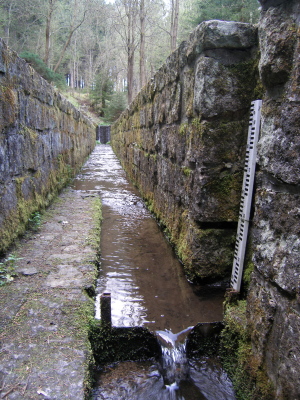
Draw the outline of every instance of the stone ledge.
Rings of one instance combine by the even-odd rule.
[[[83,400],[89,385],[89,368],[93,360],[88,335],[88,324],[94,313],[94,302],[86,293],[86,287],[94,286],[97,273],[98,246],[94,246],[99,242],[100,219],[95,218],[94,201],[92,197],[82,197],[80,192],[66,189],[46,212],[39,232],[21,240],[13,251],[20,259],[16,268],[18,275],[12,283],[0,287],[1,308],[0,313],[0,340],[2,349],[0,359],[0,379],[1,395],[10,392],[6,397],[8,400],[21,399]],[[72,243],[71,259],[62,261],[58,258]],[[62,229],[62,222],[69,222],[64,224]],[[54,253],[57,257],[51,258]]]

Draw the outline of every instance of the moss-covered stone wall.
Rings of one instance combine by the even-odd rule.
[[[300,4],[298,0],[260,0],[262,8],[259,24],[259,39],[261,55],[259,63],[259,70],[265,93],[263,97],[261,131],[258,149],[256,183],[256,191],[246,264],[247,268],[244,274],[244,299],[230,304],[226,307],[225,326],[223,333],[223,356],[236,386],[238,399],[249,400],[287,400],[300,398],[300,348],[299,343],[300,321],[300,233],[299,229],[300,213],[299,203],[300,199],[300,107],[300,63],[299,59],[300,41]]]
[[[80,167],[95,145],[95,127],[93,123],[62,97],[63,96],[35,72],[32,67],[7,48],[0,38],[0,253],[6,250],[15,238],[23,232],[31,215],[49,203],[58,190],[64,186],[68,180]]]
[[[259,95],[258,74],[257,29],[250,24],[220,21],[209,21],[201,24],[194,30],[187,42],[183,42],[177,50],[169,56],[165,63],[113,126],[111,140],[113,148],[131,179],[136,183],[149,206],[165,229],[183,262],[188,279],[205,282],[227,278],[231,271],[240,197],[250,104]]]
[[[300,43],[300,4],[298,0],[280,1],[269,1],[261,0],[262,10],[259,26],[259,32],[261,55],[259,70],[266,93],[263,100],[261,135],[258,151],[258,163],[257,186],[252,234],[252,252],[254,269],[251,279],[247,301],[247,320],[252,346],[252,351],[260,370],[265,370],[274,388],[274,399],[300,399],[300,348],[299,344],[300,322],[300,207],[300,61],[299,57]]]

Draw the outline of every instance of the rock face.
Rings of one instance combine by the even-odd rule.
[[[95,144],[95,127],[89,119],[81,114],[49,84],[34,71],[31,66],[8,49],[0,38],[0,210],[0,252],[5,250],[16,236],[22,232],[31,214],[49,202],[54,195],[67,181],[82,164],[87,155],[91,152]]]
[[[219,21],[207,21],[199,25],[191,35],[189,41],[184,43],[171,55],[149,83],[142,90],[127,110],[112,127],[112,146],[132,180],[136,182],[142,194],[166,230],[184,264],[187,275],[191,280],[214,281],[230,275],[237,223],[250,104],[254,98],[257,81],[257,29],[249,24]]]
[[[300,238],[299,234],[300,214],[300,94],[299,25],[300,5],[298,0],[289,1],[261,1],[264,10],[259,25],[259,33],[261,53],[259,68],[262,80],[266,90],[262,111],[262,123],[258,154],[259,172],[257,176],[258,187],[256,193],[252,250],[254,266],[248,299],[248,321],[254,355],[259,361],[261,367],[266,369],[276,391],[276,399],[300,399],[300,350],[299,343],[300,321],[300,300],[299,296],[300,278]]]

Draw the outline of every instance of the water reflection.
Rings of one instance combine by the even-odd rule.
[[[178,367],[185,369],[180,371],[181,379],[178,380],[178,369],[177,357],[174,363],[170,360],[171,356],[169,355],[168,363],[163,364],[164,367],[173,367],[177,376],[177,380],[170,384],[166,381],[170,376],[166,377],[161,364],[157,362],[125,362],[112,365],[106,366],[98,378],[97,387],[93,390],[92,397],[93,400],[187,400],[235,400],[234,390],[230,381],[216,360],[210,360],[206,359],[198,360],[184,360],[184,366]],[[180,360],[184,359],[185,354],[178,349],[176,355]]]
[[[101,244],[101,266],[98,287],[99,296],[105,292],[111,293],[112,303],[112,325],[117,326],[145,326],[154,331],[158,331],[163,351],[163,358],[160,363],[154,362],[139,363],[127,362],[109,366],[98,376],[99,380],[92,396],[94,400],[104,399],[111,400],[234,400],[233,390],[230,381],[217,363],[206,360],[191,361],[186,359],[183,339],[188,331],[187,327],[193,326],[200,322],[222,321],[222,306],[224,291],[217,288],[195,287],[189,284],[184,275],[183,270],[172,249],[131,183],[127,181],[126,176],[110,146],[98,145],[73,185],[74,189],[82,191],[83,195],[92,194],[101,196],[103,207],[103,218]],[[99,318],[99,300],[95,314]],[[171,332],[181,332],[175,335]]]
[[[84,193],[94,193],[101,196],[103,207],[103,219],[101,245],[101,268],[98,288],[99,294],[110,291],[112,298],[112,323],[116,326],[131,326],[142,325],[154,330],[171,329],[174,333],[200,322],[210,322],[222,320],[222,311],[223,291],[211,288],[204,296],[195,295],[196,288],[189,284],[184,276],[182,267],[169,244],[165,239],[159,227],[143,203],[135,187],[126,179],[126,175],[109,145],[98,145],[88,160],[81,173],[74,182],[73,188]],[[99,309],[96,316],[99,317]]]

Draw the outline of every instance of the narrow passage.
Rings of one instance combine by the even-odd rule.
[[[235,400],[234,392],[230,381],[216,360],[188,360],[185,354],[185,339],[191,327],[200,322],[222,321],[222,304],[225,291],[216,287],[195,287],[186,280],[182,266],[176,257],[172,248],[161,231],[155,220],[144,204],[136,188],[127,180],[126,175],[110,146],[106,145],[98,145],[73,184],[73,188],[81,191],[83,196],[98,193],[102,200],[103,220],[101,238],[101,263],[97,289],[98,297],[105,292],[111,293],[112,301],[112,324],[117,327],[144,326],[156,333],[162,348],[162,360],[157,361],[115,363],[100,371],[92,395],[92,400]],[[96,317],[100,318],[99,303],[96,309]]]
[[[97,145],[81,173],[74,182],[73,188],[85,192],[98,192],[103,202],[103,218],[101,244],[101,266],[98,287],[99,294],[110,291],[112,298],[112,322],[114,326],[144,326],[153,331],[168,329],[175,333],[201,322],[222,321],[222,305],[224,292],[218,288],[195,287],[188,282],[184,275],[182,266],[174,254],[173,250],[140,197],[136,188],[127,180],[126,175],[110,146],[106,145]]]

